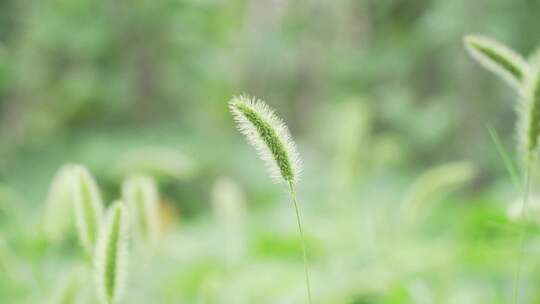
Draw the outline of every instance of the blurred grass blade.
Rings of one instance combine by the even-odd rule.
[[[522,187],[517,172],[513,163],[506,152],[495,129],[489,124],[487,127],[491,139],[495,145],[499,155],[501,158],[510,177],[513,184],[518,191],[522,191]]]
[[[59,280],[59,285],[56,290],[54,290],[51,300],[47,303],[52,304],[76,304],[80,303],[81,295],[81,288],[83,283],[84,275],[83,269],[79,268],[76,268],[63,275],[61,280]]]
[[[425,213],[427,209],[431,207],[427,203],[450,192],[457,187],[463,185],[475,177],[477,173],[477,169],[471,162],[465,161],[458,161],[437,166],[426,171],[416,180],[405,196],[401,209],[401,216],[404,223],[411,224],[416,222],[421,211]]]
[[[233,98],[229,103],[229,108],[237,125],[238,130],[245,136],[250,144],[255,147],[260,157],[266,164],[272,178],[276,182],[284,181],[289,186],[291,198],[297,221],[303,255],[305,275],[306,288],[308,303],[312,303],[311,287],[309,273],[305,241],[300,212],[297,200],[295,187],[301,172],[301,162],[296,145],[292,138],[286,125],[265,102],[256,98],[252,98],[243,95]]]
[[[97,184],[87,169],[81,165],[74,165],[71,170],[72,191],[75,213],[75,217],[80,241],[89,256],[93,256],[94,248],[96,242],[103,211],[103,205]]]
[[[527,77],[524,87],[523,97],[518,108],[518,136],[520,152],[524,154],[521,155],[527,157],[523,160],[528,164],[532,159],[536,158],[538,152],[540,129],[539,121],[540,119],[540,66],[535,65]]]
[[[135,233],[139,239],[149,242],[155,240],[159,232],[159,202],[158,191],[156,183],[150,176],[142,175],[135,176],[132,176],[125,180],[122,186],[122,196],[130,210],[132,221],[132,226]]]
[[[212,187],[211,195],[212,209],[219,221],[226,227],[232,227],[240,225],[244,222],[246,210],[246,201],[245,194],[237,183],[229,177],[219,177]]]
[[[44,233],[48,240],[52,242],[58,242],[64,239],[67,232],[72,221],[73,203],[72,197],[70,190],[70,176],[71,165],[64,165],[57,172],[50,186],[46,201],[44,224]]]
[[[121,298],[125,281],[127,277],[128,249],[128,233],[129,221],[125,206],[122,201],[116,201],[108,210],[105,223],[100,232],[96,255],[95,270],[97,282],[98,295],[104,303],[109,304],[115,303]]]
[[[367,151],[361,147],[366,145],[370,145],[370,136],[372,125],[372,114],[367,102],[361,97],[351,97],[343,102],[333,106],[335,113],[331,117],[331,121],[329,131],[333,140],[332,145],[336,149],[333,158],[335,189],[331,195],[334,198],[341,196],[352,191],[359,177],[363,174],[366,169],[365,159],[368,159]]]
[[[528,64],[521,56],[501,43],[491,38],[478,35],[469,35],[464,38],[465,47],[471,56],[487,69],[498,75],[515,88],[519,90],[522,85],[528,70]]]

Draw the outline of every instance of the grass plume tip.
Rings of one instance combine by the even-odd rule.
[[[528,64],[523,57],[512,50],[503,44],[491,38],[478,35],[468,35],[464,37],[464,44],[466,49],[473,58],[479,62],[482,66],[503,78],[508,83],[515,88],[519,90],[522,85],[528,70]]]
[[[53,179],[48,192],[46,202],[44,224],[44,233],[49,241],[56,242],[63,240],[67,233],[72,220],[73,205],[70,184],[71,165],[63,165],[58,171]]]
[[[122,186],[122,196],[130,210],[132,218],[132,227],[139,238],[149,241],[155,239],[159,231],[159,208],[158,204],[159,199],[157,185],[152,177],[144,175],[135,175],[126,179]]]
[[[122,295],[124,284],[127,277],[127,272],[129,220],[126,208],[122,201],[117,201],[111,205],[107,213],[105,222],[100,232],[96,250],[95,271],[98,294],[103,304],[109,304],[118,303]]]
[[[525,83],[523,98],[518,110],[519,121],[518,132],[518,136],[521,150],[529,157],[532,157],[536,155],[538,148],[538,138],[540,134],[540,65],[533,65]]]
[[[100,193],[97,185],[94,179],[88,170],[83,165],[73,165],[71,171],[72,190],[76,224],[80,241],[82,245],[89,254],[92,255],[96,243],[103,212],[103,205]]]
[[[293,142],[287,126],[285,124],[264,101],[242,95],[234,98],[229,102],[229,107],[240,132],[245,135],[249,143],[254,146],[261,158],[266,164],[272,178],[276,182],[284,181],[291,184],[297,183],[301,168],[300,160],[295,143]]]

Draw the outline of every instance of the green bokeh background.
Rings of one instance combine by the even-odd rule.
[[[316,303],[387,303],[510,303],[522,221],[511,220],[506,209],[521,195],[513,186],[486,128],[492,125],[511,157],[515,160],[514,121],[515,93],[506,84],[480,67],[463,50],[462,37],[469,33],[480,33],[497,38],[526,56],[537,49],[540,3],[532,0],[421,0],[261,1],[190,0],[130,1],[53,0],[35,1],[1,0],[0,9],[0,303],[44,303],[75,267],[87,275],[81,297],[93,304],[93,278],[73,232],[62,242],[53,243],[44,238],[42,226],[47,192],[56,171],[63,163],[83,163],[93,172],[107,203],[118,197],[121,180],[134,169],[149,172],[158,180],[168,226],[159,246],[148,253],[134,249],[125,303],[304,303],[302,262],[295,220],[284,186],[272,184],[256,154],[236,130],[226,104],[232,96],[244,93],[262,98],[287,122],[304,160],[304,172],[298,190],[305,221]],[[525,244],[523,303],[540,302],[540,241],[535,216],[532,212]],[[223,196],[215,182],[226,177],[245,197],[242,222],[231,241],[211,204]]]

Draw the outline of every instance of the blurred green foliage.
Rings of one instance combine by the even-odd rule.
[[[453,0],[227,1],[222,0],[104,1],[78,0],[4,1],[0,2],[0,303],[41,303],[62,288],[60,279],[84,263],[73,231],[63,242],[52,243],[43,236],[42,225],[48,188],[58,168],[68,162],[84,162],[96,176],[107,203],[118,197],[121,181],[129,172],[144,171],[159,179],[165,233],[161,246],[152,253],[136,252],[125,303],[300,303],[304,301],[301,258],[293,216],[283,191],[271,183],[256,156],[235,131],[226,103],[235,94],[248,93],[265,99],[287,122],[305,161],[305,172],[298,190],[304,212],[316,303],[350,304],[443,303],[509,303],[521,221],[507,217],[506,207],[520,194],[514,189],[485,127],[493,125],[513,156],[513,91],[476,65],[462,48],[462,36],[471,32],[493,36],[526,55],[536,49],[538,39],[532,33],[540,24],[540,2],[531,0]],[[429,205],[415,225],[401,226],[400,211],[408,193],[421,190],[422,172],[442,164],[466,160],[479,175],[462,179],[449,195],[422,195]],[[245,224],[225,230],[210,202],[216,179],[228,175],[246,194]],[[538,227],[533,221],[528,226],[523,292],[529,304],[539,302],[540,269]],[[234,250],[223,250],[229,242],[236,245]]]

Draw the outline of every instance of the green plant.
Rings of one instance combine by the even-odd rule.
[[[464,38],[465,46],[471,56],[487,69],[502,77],[506,81],[516,89],[520,89],[527,73],[528,68],[528,64],[523,58],[523,57],[501,43],[491,38],[478,35],[469,35]]]
[[[132,218],[132,227],[138,239],[148,242],[151,242],[156,239],[159,231],[158,206],[158,191],[156,183],[150,176],[142,175],[137,175],[129,177],[125,180],[122,186],[122,196],[124,200],[129,208]]]
[[[94,251],[103,211],[103,205],[100,193],[97,185],[94,179],[88,170],[83,165],[73,165],[70,170],[71,171],[72,191],[75,214],[75,219],[77,226],[79,238],[82,245],[89,256],[93,256]]]
[[[312,303],[311,289],[310,282],[306,249],[305,240],[300,213],[297,201],[296,186],[300,172],[300,160],[295,143],[292,140],[288,129],[284,122],[276,116],[274,112],[264,101],[242,95],[234,98],[229,102],[229,108],[233,115],[240,132],[245,135],[249,143],[254,146],[260,157],[266,164],[269,170],[271,176],[275,182],[285,182],[289,187],[292,202],[295,212],[302,245],[308,302]]]
[[[45,214],[43,226],[45,235],[50,242],[58,242],[63,240],[67,232],[72,221],[71,215],[73,211],[72,197],[73,198],[70,186],[70,181],[72,166],[70,165],[64,165],[57,172],[50,186],[46,201]]]
[[[466,48],[473,57],[490,70],[501,76],[515,88],[519,97],[517,108],[518,124],[517,123],[518,148],[525,165],[522,211],[522,219],[526,219],[527,213],[527,207],[532,177],[532,168],[536,160],[538,151],[538,138],[540,134],[540,67],[537,53],[533,54],[528,62],[518,54],[502,44],[492,39],[480,36],[466,36],[464,40]],[[521,276],[522,258],[524,249],[525,229],[523,223],[520,235],[519,263],[515,278],[514,297],[515,304],[519,302],[519,288]]]
[[[424,213],[432,207],[428,203],[433,203],[435,197],[441,197],[458,187],[473,179],[477,174],[477,169],[472,163],[465,161],[458,161],[439,165],[424,172],[418,177],[405,196],[401,209],[402,222],[408,225],[418,222],[419,213],[423,211]]]
[[[96,251],[95,272],[97,281],[98,293],[103,302],[109,304],[116,303],[121,297],[125,280],[127,276],[128,242],[128,230],[129,220],[123,202],[117,201],[111,206],[107,212],[106,220],[100,232]]]
[[[519,179],[518,174],[513,161],[511,159],[502,144],[500,138],[497,133],[495,129],[491,126],[487,126],[488,131],[491,139],[496,147],[497,151],[501,158],[513,184],[514,184],[515,189],[521,192],[522,190],[522,186]]]
[[[66,223],[71,222],[66,211],[73,209],[79,240],[91,262],[96,279],[97,293],[103,303],[111,304],[119,301],[126,276],[128,252],[128,235],[131,228],[129,211],[137,210],[136,216],[132,218],[138,234],[141,238],[152,239],[156,236],[158,228],[158,193],[157,186],[152,178],[148,176],[134,176],[126,179],[122,187],[124,198],[130,203],[126,207],[122,201],[114,202],[108,209],[106,216],[103,216],[103,205],[98,186],[88,169],[81,165],[64,165],[55,176],[49,191],[45,223],[51,226],[51,237],[47,239],[52,242],[57,242],[64,231]],[[82,296],[81,269],[75,268],[69,280],[63,283],[54,295],[55,303],[77,303],[77,299]],[[61,217],[63,221],[59,227],[53,225],[56,217]]]

